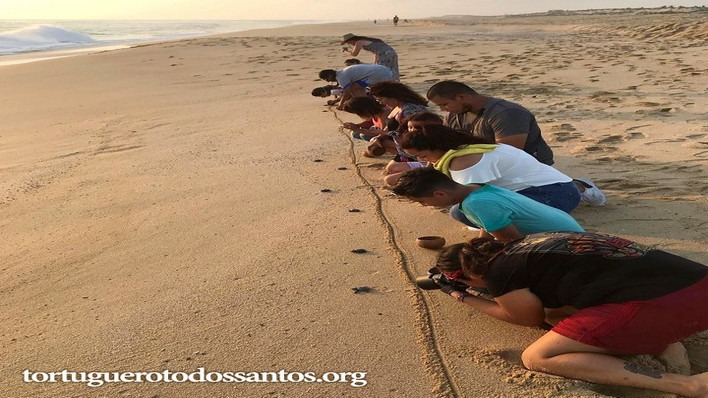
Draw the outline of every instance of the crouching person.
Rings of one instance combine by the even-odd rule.
[[[529,235],[523,239],[507,243],[481,238],[448,247],[441,252],[438,267],[448,279],[486,288],[494,300],[486,300],[452,289],[447,290],[452,297],[500,320],[526,326],[539,326],[547,316],[544,309],[569,307],[575,309],[523,352],[522,361],[528,369],[591,382],[651,389],[688,397],[708,397],[708,372],[691,376],[661,372],[626,361],[616,356],[647,354],[654,355],[686,353],[680,341],[691,335],[708,329],[708,312],[704,309],[708,298],[708,267],[681,257],[618,237],[590,233],[556,232]],[[457,260],[462,272],[453,265]]]
[[[403,172],[392,190],[395,194],[426,206],[441,207],[448,207],[459,203],[459,208],[466,218],[481,228],[479,237],[489,237],[490,235],[499,240],[506,241],[517,239],[532,233],[562,231],[584,231],[573,217],[561,210],[545,205],[518,193],[491,185],[475,184],[464,185],[457,183],[441,172],[430,168],[421,168]]]

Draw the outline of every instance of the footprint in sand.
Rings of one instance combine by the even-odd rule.
[[[597,158],[596,160],[602,162],[620,162],[624,164],[626,164],[630,162],[634,162],[636,159],[632,156],[625,155],[621,156],[605,156]]]
[[[621,102],[622,100],[618,97],[613,94],[615,93],[604,91],[599,91],[590,94],[590,98],[595,101],[600,102],[610,103],[615,102]]]
[[[646,138],[646,137],[643,133],[639,132],[628,132],[623,135],[623,139],[626,140],[637,139]]]
[[[549,134],[550,139],[549,140],[553,142],[563,142],[567,141],[580,139],[582,138],[582,134],[578,132],[553,132]]]
[[[590,145],[586,146],[581,146],[576,148],[571,151],[572,154],[581,154],[585,153],[604,152],[614,151],[618,148],[610,146],[594,145]]]
[[[610,135],[603,138],[602,138],[597,141],[597,144],[613,144],[620,143],[623,141],[623,137],[619,135]]]

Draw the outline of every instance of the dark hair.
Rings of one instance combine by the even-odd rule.
[[[373,98],[369,97],[356,97],[349,100],[343,104],[343,110],[347,112],[356,114],[361,117],[372,117],[380,114],[384,111],[385,107]]]
[[[436,262],[435,268],[443,272],[453,272],[462,269],[461,260],[461,252],[466,243],[458,243],[443,248],[438,255]]]
[[[390,98],[400,101],[403,103],[408,103],[427,106],[428,102],[425,98],[404,84],[396,82],[379,82],[370,86],[370,93],[374,96]]]
[[[383,40],[376,38],[364,36],[360,36],[356,35],[342,42],[345,43],[349,43],[355,41],[362,40],[366,40],[374,42],[383,42]]]
[[[406,121],[415,121],[441,125],[444,123],[444,119],[439,115],[435,113],[427,111],[422,111],[424,112],[419,112],[412,115],[407,118]]]
[[[351,58],[346,60],[345,59],[344,64],[347,66],[356,65],[361,64],[361,61],[359,59],[355,58]]]
[[[411,115],[402,121],[397,129],[397,133],[398,133],[400,137],[408,133],[408,121],[414,121],[419,122],[427,124],[437,124],[442,125],[444,122],[442,117],[432,112],[426,111],[422,111]]]
[[[475,238],[464,244],[460,251],[460,257],[461,266],[467,276],[473,274],[483,276],[488,273],[490,265],[496,257],[498,255],[503,252],[507,244],[487,237],[485,238]]]
[[[449,99],[453,99],[456,95],[463,94],[476,95],[477,93],[475,90],[465,84],[456,81],[448,80],[439,82],[430,87],[426,95],[427,98],[430,99],[438,97]]]
[[[396,185],[392,188],[392,192],[397,195],[412,198],[419,198],[432,196],[434,191],[447,189],[450,190],[456,188],[458,184],[452,180],[446,175],[439,171],[432,168],[426,167],[407,171],[401,174]]]
[[[319,79],[321,79],[327,81],[331,81],[336,80],[336,71],[332,69],[324,69],[326,70],[321,70],[319,73]]]
[[[477,136],[465,131],[456,130],[446,126],[437,124],[424,125],[420,130],[407,132],[399,139],[399,146],[403,149],[409,149],[439,151],[447,151],[460,148],[467,145],[482,144],[492,144],[490,140]]]
[[[397,128],[397,132],[401,137],[408,132],[408,121],[415,121],[424,123],[429,124],[438,124],[442,125],[444,122],[442,117],[432,112],[426,111],[422,111],[413,114],[403,120]]]
[[[312,90],[311,94],[314,96],[318,97],[327,96],[331,95],[331,86],[325,86],[323,87],[318,87]]]

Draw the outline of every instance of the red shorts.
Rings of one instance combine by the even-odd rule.
[[[708,311],[705,306],[708,301],[708,276],[698,282],[683,289],[658,298],[649,300],[607,304],[582,309],[557,324],[552,331],[579,342],[590,345],[607,349],[613,353],[625,355],[650,354],[655,355],[661,354],[669,345],[697,333],[708,329]]]

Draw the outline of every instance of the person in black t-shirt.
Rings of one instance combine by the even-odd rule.
[[[494,301],[471,296],[466,293],[443,286],[443,290],[460,301],[503,321],[528,326],[537,326],[543,323],[547,309],[566,309],[568,315],[522,353],[522,361],[528,369],[586,381],[651,389],[692,397],[708,397],[708,372],[692,376],[661,372],[622,360],[614,355],[686,353],[680,341],[691,335],[708,329],[708,311],[704,310],[708,299],[708,267],[690,260],[619,237],[590,233],[556,232],[529,235],[522,239],[507,243],[481,238],[444,248],[439,257],[437,267],[449,279],[488,289]]]

